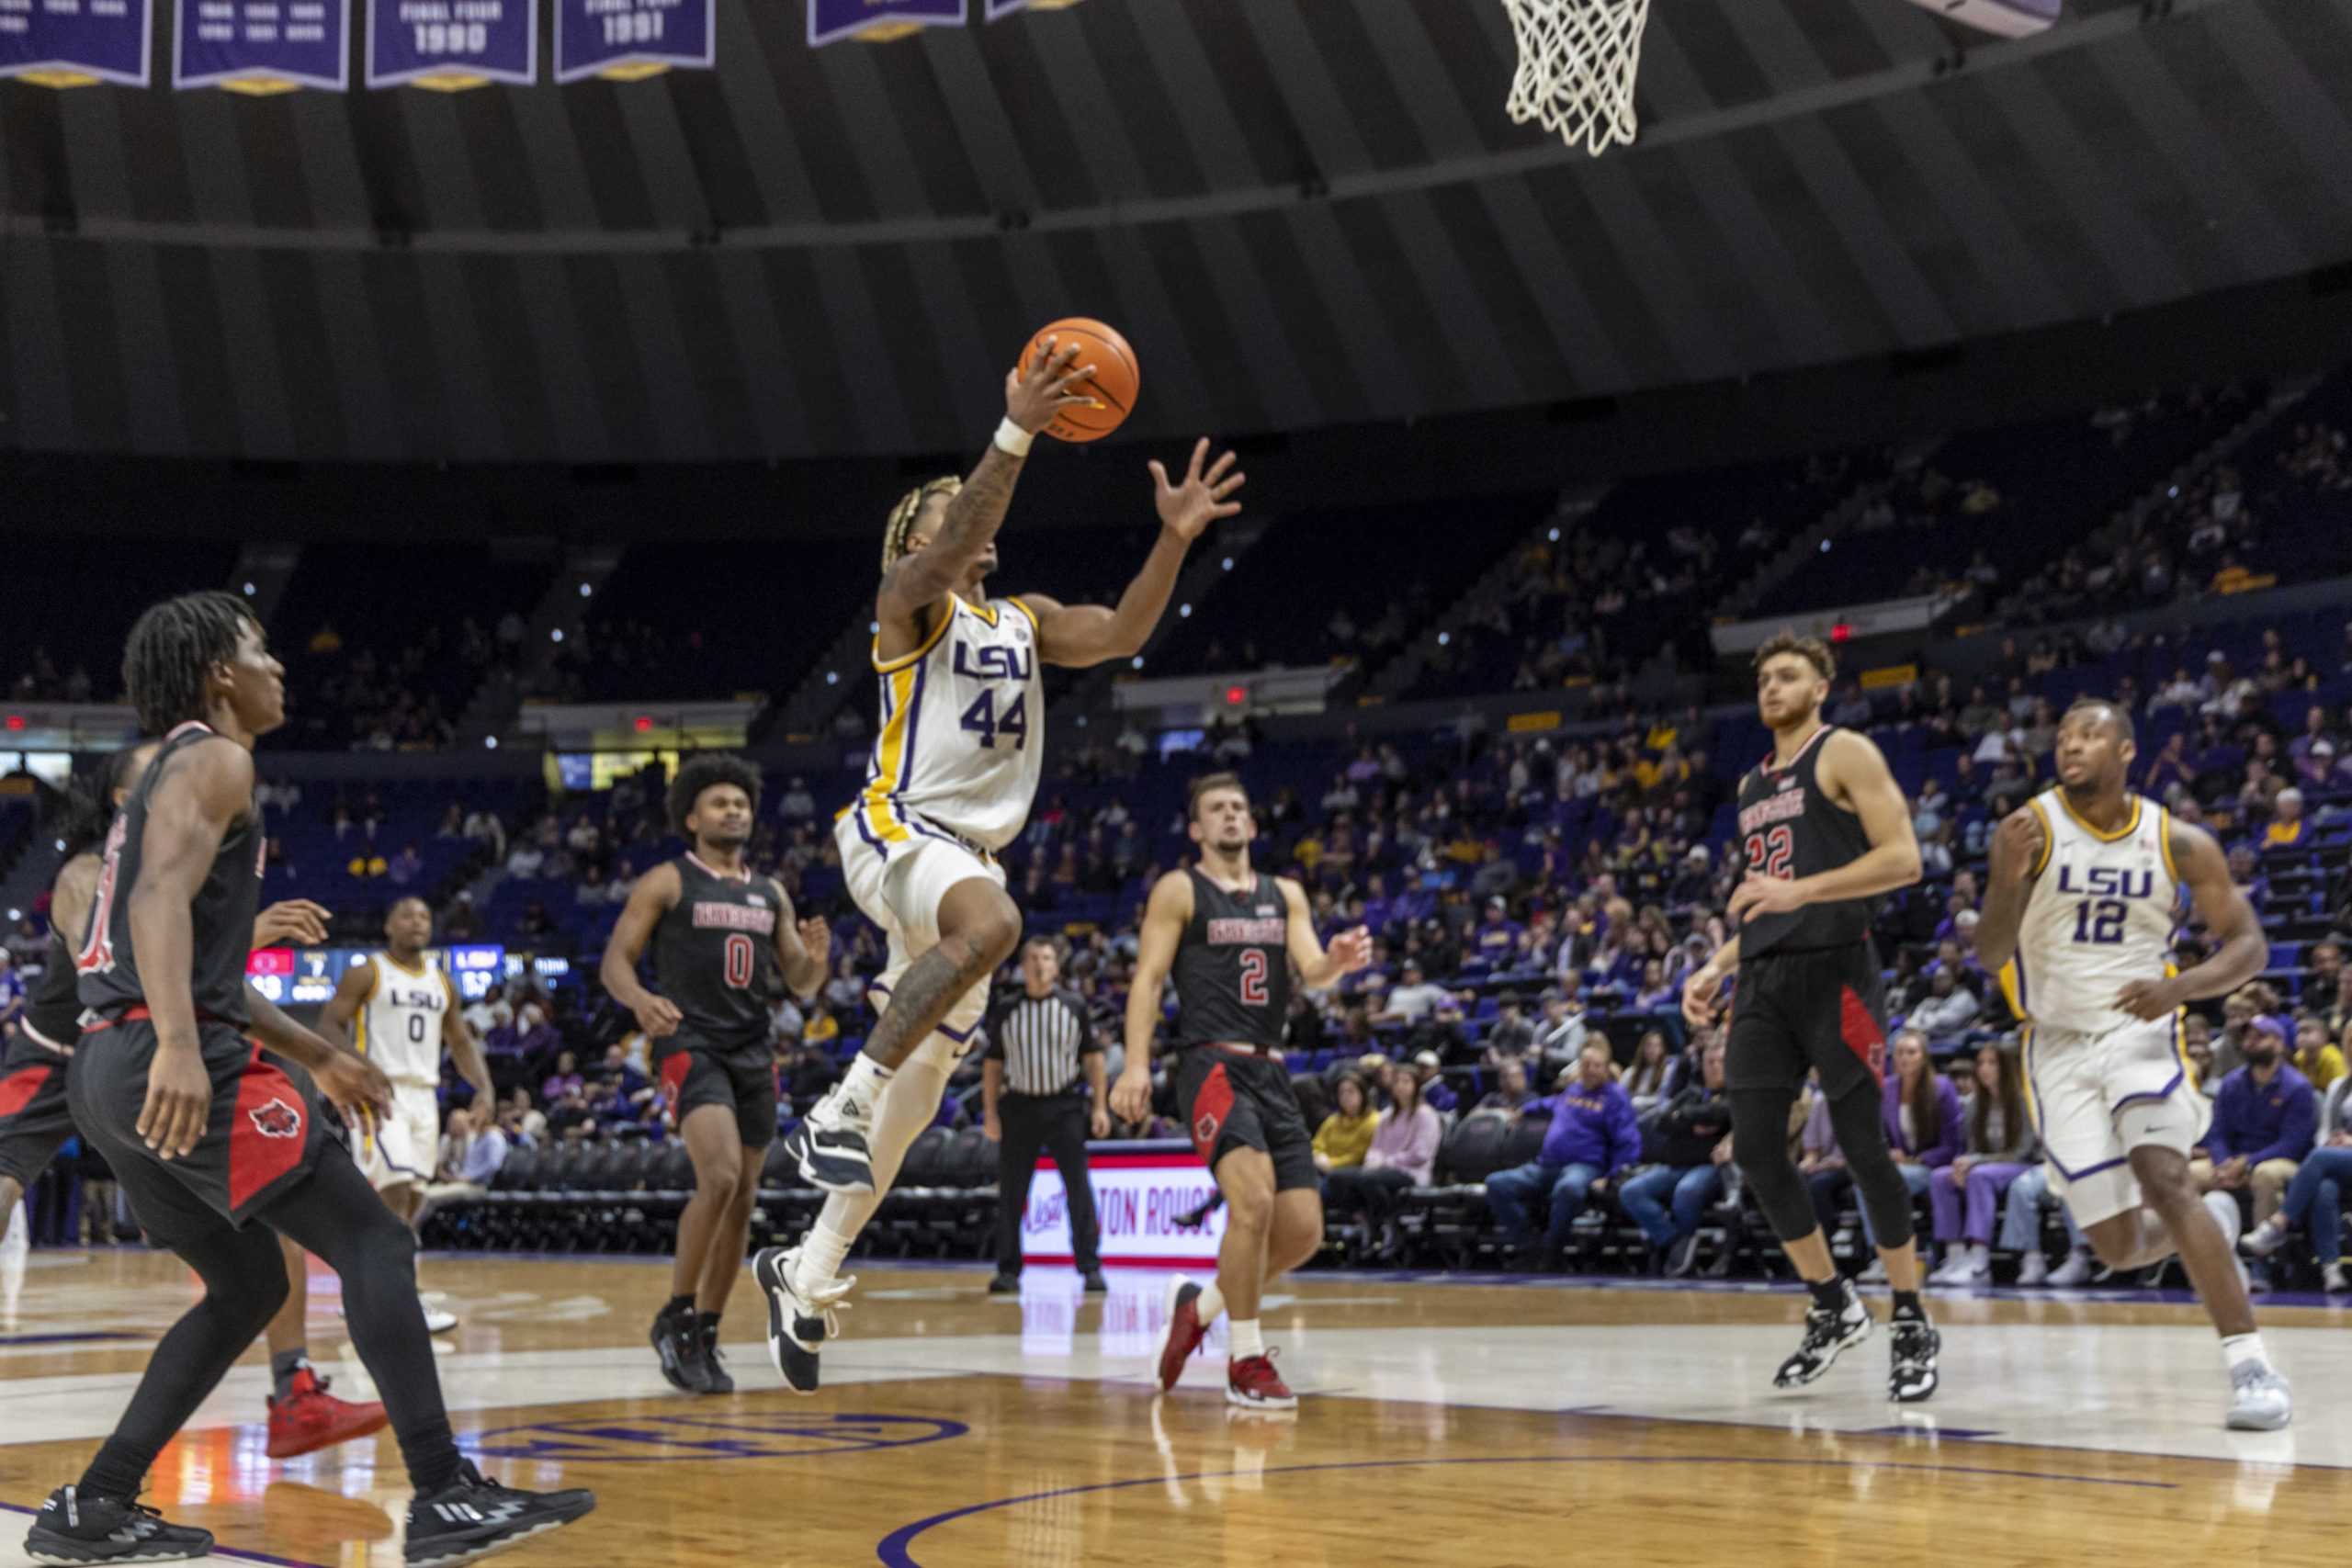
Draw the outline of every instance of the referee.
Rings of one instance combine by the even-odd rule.
[[[1023,990],[991,1012],[983,1062],[985,1134],[1001,1145],[998,1269],[989,1293],[1017,1293],[1023,1264],[1022,1222],[1039,1152],[1049,1149],[1064,1181],[1074,1259],[1089,1293],[1108,1289],[1100,1270],[1098,1222],[1087,1167],[1086,1139],[1109,1135],[1106,1061],[1077,996],[1057,987],[1059,958],[1051,940],[1033,937],[1022,949]]]

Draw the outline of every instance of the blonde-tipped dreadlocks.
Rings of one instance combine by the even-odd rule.
[[[960,491],[962,480],[955,476],[947,476],[929,482],[904,496],[891,513],[887,527],[881,564],[886,574],[906,553],[907,541],[922,506],[934,495],[953,496]]]

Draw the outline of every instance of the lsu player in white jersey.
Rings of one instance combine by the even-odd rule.
[[[397,899],[385,919],[386,948],[347,969],[320,1015],[318,1032],[333,1043],[347,1043],[385,1074],[394,1087],[394,1112],[355,1138],[354,1155],[379,1196],[401,1221],[413,1225],[439,1160],[441,1126],[437,1095],[444,1047],[474,1091],[470,1106],[455,1113],[482,1131],[495,1115],[496,1097],[483,1052],[461,1014],[456,988],[445,972],[432,966],[424,955],[434,931],[431,908],[422,897]],[[426,1307],[427,1325],[436,1334],[455,1327],[458,1319],[443,1308]]]
[[[1995,830],[1990,881],[1975,938],[1980,961],[1999,970],[2005,991],[2025,1026],[2026,1086],[2052,1190],[2062,1194],[2100,1258],[2116,1270],[2143,1267],[2177,1253],[2220,1335],[2233,1389],[2226,1425],[2240,1429],[2278,1429],[2291,1419],[2290,1389],[2267,1360],[2234,1250],[2240,1218],[2233,1195],[2217,1191],[2200,1201],[2188,1159],[2211,1118],[2181,1041],[2183,1005],[2229,993],[2265,967],[2268,942],[2212,837],[2125,788],[2136,748],[2129,712],[2100,698],[2082,697],[2066,711],[2056,738],[2057,787],[2013,812]],[[2182,893],[2221,946],[2208,960],[2181,973],[2172,960]]]
[[[999,566],[995,540],[1032,441],[1094,369],[1049,340],[1034,361],[1006,376],[1007,416],[968,479],[936,479],[904,498],[888,521],[873,661],[881,683],[881,724],[865,786],[839,818],[835,834],[851,895],[888,938],[888,965],[868,992],[881,1015],[846,1076],[782,1143],[803,1177],[832,1194],[797,1247],[763,1250],[754,1272],[770,1297],[770,1352],[788,1388],[806,1394],[817,1391],[818,1349],[850,1284],[837,1270],[917,1134],[934,1119],[949,1076],[984,1012],[990,976],[1013,953],[1023,928],[997,857],[1024,827],[1040,776],[1044,732],[1042,665],[1086,667],[1136,655],[1161,619],[1190,546],[1213,523],[1240,511],[1229,499],[1245,482],[1229,451],[1210,463],[1210,443],[1200,440],[1180,481],[1151,461],[1160,536],[1115,608],[1065,605],[1036,592],[990,599],[984,585]]]

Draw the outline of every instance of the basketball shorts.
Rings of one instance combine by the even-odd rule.
[[[320,1098],[308,1075],[260,1049],[232,1025],[208,1021],[199,1027],[200,1060],[212,1086],[209,1122],[193,1150],[168,1162],[148,1148],[137,1130],[157,1042],[153,1025],[142,1019],[99,1025],[84,1032],[68,1083],[73,1117],[85,1138],[107,1161],[152,1240],[166,1247],[193,1243],[217,1233],[224,1223],[242,1228],[279,1194],[310,1174],[322,1157],[349,1158],[342,1121]]]
[[[2212,1105],[2198,1091],[2173,1018],[2127,1024],[2098,1034],[2034,1028],[2026,1033],[2025,1064],[2030,1100],[2052,1193],[2064,1198],[2077,1224],[2086,1226],[2142,1205],[2142,1191],[2129,1164],[2129,1150],[2140,1146],[2164,1146],[2186,1156],[2208,1132]]]
[[[888,943],[888,966],[869,986],[868,999],[879,1013],[910,964],[939,943],[937,912],[947,892],[963,882],[980,878],[1003,888],[1007,880],[1001,863],[978,847],[926,829],[908,829],[901,840],[880,844],[862,829],[859,815],[852,811],[837,822],[836,839],[849,891],[862,912],[884,931]],[[947,1071],[967,1052],[989,1003],[989,985],[985,978],[956,1000],[932,1038],[926,1039],[913,1055]]]
[[[1726,1045],[1725,1085],[1730,1089],[1792,1089],[1802,1086],[1809,1071],[1818,1069],[1822,1091],[1834,1100],[1864,1082],[1883,1082],[1885,1050],[1883,985],[1874,950],[1866,942],[1849,947],[1770,953],[1740,959]]]
[[[66,1140],[76,1131],[68,1104],[68,1071],[72,1058],[20,1036],[11,1037],[4,1058],[0,1058],[0,1176],[15,1179],[20,1186],[29,1188]]]
[[[671,1099],[673,1114],[681,1123],[690,1111],[707,1105],[722,1105],[733,1115],[741,1146],[763,1149],[777,1136],[778,1106],[772,1052],[765,1043],[724,1047],[680,1034],[655,1043],[657,1072]]]
[[[379,1192],[394,1187],[431,1182],[437,1168],[440,1133],[440,1112],[436,1089],[420,1084],[395,1084],[393,1113],[379,1120],[372,1131],[356,1135],[353,1154],[372,1187]]]
[[[1227,1154],[1238,1147],[1265,1152],[1272,1161],[1276,1191],[1319,1189],[1319,1179],[1313,1158],[1312,1139],[1283,1059],[1203,1044],[1181,1050],[1174,1067],[1177,1101],[1198,1155],[1213,1172]]]

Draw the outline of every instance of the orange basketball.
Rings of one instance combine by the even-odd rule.
[[[1140,387],[1139,361],[1122,333],[1099,320],[1073,316],[1055,321],[1035,333],[1022,358],[1024,370],[1036,363],[1049,339],[1065,347],[1076,341],[1081,348],[1075,365],[1095,367],[1095,375],[1074,389],[1092,397],[1102,406],[1073,405],[1063,409],[1043,432],[1067,443],[1089,443],[1117,431],[1134,409]]]

